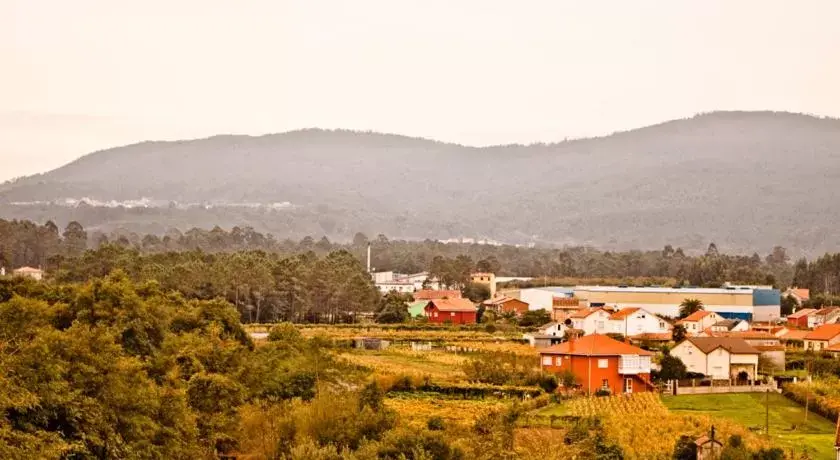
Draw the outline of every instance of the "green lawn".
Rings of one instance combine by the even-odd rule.
[[[811,412],[806,423],[804,408],[799,405],[776,393],[770,393],[769,398],[769,422],[770,434],[780,446],[802,451],[803,446],[809,448],[812,459],[835,459],[834,444],[835,423]],[[742,393],[738,394],[690,395],[662,397],[664,403],[672,412],[701,413],[716,417],[724,417],[750,428],[757,428],[763,431],[765,424],[765,394],[757,393]]]

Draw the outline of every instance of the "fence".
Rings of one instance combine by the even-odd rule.
[[[684,385],[677,381],[672,381],[668,387],[668,393],[676,395],[707,394],[742,393],[762,392],[771,391],[777,392],[779,391],[774,380],[768,383],[750,384],[738,384],[732,381],[712,381],[710,385]]]

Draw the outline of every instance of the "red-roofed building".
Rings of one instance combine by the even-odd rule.
[[[449,322],[453,324],[472,324],[476,323],[476,316],[477,310],[474,304],[468,299],[455,298],[457,299],[438,299],[430,300],[424,309],[425,316],[428,318],[429,322],[436,323],[442,323]]]
[[[805,328],[809,328],[809,316],[816,312],[816,309],[808,308],[802,308],[792,313],[786,317],[787,323],[793,326],[805,329]]]
[[[798,305],[802,306],[802,304],[810,299],[810,293],[809,289],[799,288],[791,288],[784,292],[785,297],[786,296],[792,297]]]
[[[809,332],[804,339],[806,350],[813,350],[818,351],[829,348],[832,345],[840,343],[840,324],[825,324]]]
[[[641,308],[632,307],[625,308],[611,314],[609,318],[608,332],[620,334],[627,336],[633,336],[646,333],[658,334],[667,333],[671,330],[673,326],[665,320]]]
[[[427,289],[417,291],[412,294],[415,300],[423,300],[446,299],[444,298],[453,299],[462,298],[461,292],[458,290],[431,290]]]
[[[571,320],[573,329],[580,330],[586,335],[595,334],[604,334],[609,333],[608,323],[611,313],[601,308],[582,308],[569,315],[568,319]]]
[[[513,312],[518,316],[528,311],[529,307],[529,304],[521,300],[506,296],[500,296],[495,298],[487,300],[483,303],[487,309],[500,313],[508,313]]]
[[[650,381],[651,353],[635,346],[615,340],[605,335],[593,334],[540,350],[542,370],[556,373],[571,372],[575,377],[576,384],[581,386],[589,394],[602,390],[606,390],[612,393],[627,393],[652,391],[653,387]]]
[[[677,323],[684,325],[688,334],[698,334],[715,324],[725,319],[713,311],[698,310]]]

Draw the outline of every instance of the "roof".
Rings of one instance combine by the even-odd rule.
[[[458,290],[420,290],[413,293],[414,300],[427,300],[447,298],[461,298],[461,292]]]
[[[810,298],[810,291],[809,289],[799,288],[794,288],[789,290],[789,293],[802,300],[809,300]]]
[[[430,306],[436,307],[439,311],[446,312],[474,312],[477,310],[474,304],[468,299],[455,298],[457,299],[435,299],[431,300],[427,303],[426,308]]]
[[[689,295],[694,294],[722,294],[745,295],[752,295],[755,290],[768,290],[768,287],[760,286],[731,286],[727,288],[684,288],[662,287],[634,287],[630,286],[626,287],[616,286],[577,286],[574,291],[595,292],[630,292],[653,293],[676,293]]]
[[[511,297],[505,296],[502,296],[491,299],[489,299],[483,302],[486,305],[501,305],[508,302],[512,301],[521,302],[527,305],[529,305],[525,302]]]
[[[540,354],[555,354],[581,356],[607,356],[632,355],[651,356],[652,353],[627,343],[621,342],[604,335],[597,334],[589,335],[540,350]]]
[[[703,310],[698,310],[685,318],[681,321],[686,322],[686,321],[691,322],[698,321],[707,316],[713,313],[714,312]]]
[[[807,340],[819,340],[826,341],[831,339],[835,337],[840,334],[840,324],[826,324],[818,327],[809,333],[804,337]]]
[[[758,350],[748,344],[744,339],[731,337],[690,337],[685,340],[693,344],[705,354],[707,354],[718,348],[723,348],[733,354],[761,354]]]
[[[602,308],[597,307],[595,308],[582,308],[569,315],[569,318],[576,318],[580,319],[585,318],[598,311],[603,311]]]
[[[579,299],[571,297],[552,297],[552,305],[555,307],[579,307],[580,303]]]
[[[807,316],[817,311],[816,309],[808,308],[803,308],[787,316],[788,319],[798,319],[802,317]]]
[[[31,273],[42,272],[42,270],[35,268],[27,266],[23,266],[12,271],[15,273]]]
[[[538,332],[544,332],[553,327],[557,327],[558,326],[561,328],[566,327],[565,325],[559,322],[551,322],[549,323],[544,325],[540,327],[539,326]]]
[[[740,321],[736,320],[726,319],[719,321],[712,325],[712,327],[724,327],[728,329],[731,329],[739,323]]]
[[[716,439],[714,440],[705,435],[703,435],[694,441],[697,446],[701,446],[701,447],[706,444],[712,442],[718,445],[722,445],[722,443]]]
[[[612,314],[609,319],[614,320],[620,320],[624,319],[628,316],[640,310],[640,308],[634,307],[624,308]]]
[[[804,340],[811,331],[805,330],[799,330],[791,329],[779,337],[780,339],[785,340]]]
[[[630,335],[630,339],[634,340],[663,341],[671,341],[673,337],[672,332],[666,332],[664,333],[643,333],[631,336]]]
[[[761,352],[772,351],[784,351],[785,347],[782,345],[758,345],[753,347],[755,348]]]
[[[774,340],[778,341],[780,338],[766,331],[757,331],[750,330],[746,331],[722,331],[718,332],[712,331],[708,333],[714,337],[719,337],[738,338],[748,340]]]
[[[821,309],[820,309],[813,313],[816,316],[827,316],[833,313],[837,313],[840,308],[840,307],[826,307]]]

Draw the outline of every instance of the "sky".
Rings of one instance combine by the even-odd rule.
[[[50,170],[92,151],[147,140],[171,140],[231,133],[256,135],[312,127],[369,130],[398,133],[472,145],[543,142],[605,134],[715,110],[779,110],[840,117],[840,1],[834,0],[633,0],[516,0],[234,0],[0,0],[0,180]]]

